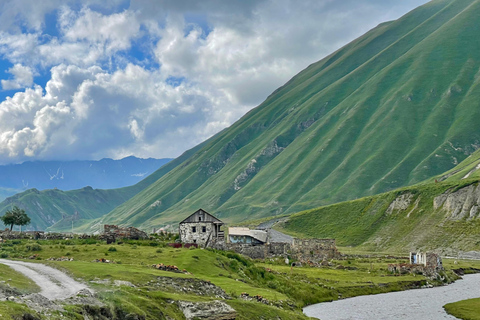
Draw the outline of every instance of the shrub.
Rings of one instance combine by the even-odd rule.
[[[114,247],[111,247],[107,250],[110,252],[115,252],[118,250]]]
[[[8,258],[8,254],[6,253],[1,253],[0,256],[0,258]]]
[[[158,249],[157,248],[156,253],[163,253],[163,250],[162,249]]]
[[[35,244],[27,244],[26,247],[27,251],[41,251],[42,249],[42,248],[39,244],[33,243]]]

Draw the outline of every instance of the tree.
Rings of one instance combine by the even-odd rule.
[[[15,205],[12,209],[5,212],[5,215],[0,217],[0,221],[1,219],[5,225],[10,225],[10,231],[12,231],[14,225],[18,225],[21,226],[29,224],[31,220],[25,212],[25,210],[21,209],[16,206]]]

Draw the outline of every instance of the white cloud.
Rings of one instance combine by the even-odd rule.
[[[47,83],[45,92],[38,86],[20,93],[0,104],[0,158],[5,157],[20,159],[31,157],[40,158],[75,158],[79,153],[91,158],[108,156],[113,157],[122,157],[133,153],[152,156],[166,152],[176,155],[184,150],[184,146],[197,144],[229,123],[221,121],[229,117],[215,112],[208,94],[184,84],[177,87],[170,86],[160,81],[159,73],[149,71],[131,64],[124,69],[111,74],[96,67],[84,69],[74,66],[62,65],[52,68],[52,79]]]
[[[0,3],[0,56],[15,66],[7,70],[13,78],[0,81],[4,90],[27,88],[0,103],[0,162],[22,161],[28,158],[55,159],[93,159],[105,157],[116,158],[133,154],[143,157],[172,157],[197,144],[235,121],[299,71],[384,20],[394,18],[427,0],[388,1],[372,0],[357,1],[349,0],[294,1],[290,0],[238,1],[211,0],[207,1],[133,1],[128,9],[121,0],[105,4],[93,0],[86,2],[52,0],[40,1],[19,0]],[[49,72],[51,78],[43,88],[34,84],[36,75]],[[45,15],[55,16],[56,33],[47,34]],[[179,79],[176,85],[169,84],[172,77]],[[142,53],[132,56],[130,51]]]
[[[1,80],[1,83],[3,90],[7,90],[18,89],[33,86],[33,70],[29,67],[23,66],[20,64],[16,64],[7,71],[7,72],[13,75],[14,78],[11,80]]]

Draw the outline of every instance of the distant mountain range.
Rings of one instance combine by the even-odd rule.
[[[0,200],[19,192],[33,188],[40,190],[51,189],[57,188],[65,191],[79,189],[88,186],[100,189],[113,189],[128,186],[135,184],[154,172],[172,159],[142,159],[131,156],[118,160],[114,160],[106,158],[98,161],[40,161],[26,162],[19,164],[4,165],[0,166]]]
[[[68,225],[68,231],[71,230],[72,221],[78,223],[85,220],[98,218],[104,215],[132,197],[150,185],[184,160],[191,153],[187,152],[182,156],[172,161],[170,161],[142,180],[133,185],[121,188],[113,189],[95,189],[89,186],[78,189],[66,191],[58,189],[48,189],[40,191],[35,188],[24,191],[8,197],[0,203],[0,215],[10,209],[15,205],[25,210],[27,214],[31,217],[31,224],[26,228],[32,230],[44,230],[50,226],[58,224],[59,228]],[[143,161],[143,159],[139,159],[135,162]],[[130,171],[133,172],[143,172],[141,171]],[[133,159],[129,159],[128,163]],[[135,175],[138,180],[140,178]]]

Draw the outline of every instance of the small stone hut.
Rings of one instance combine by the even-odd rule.
[[[200,209],[195,212],[179,223],[179,233],[181,242],[185,244],[190,243],[195,243],[202,247],[206,247],[213,242],[224,241],[224,231],[220,229],[224,224],[223,222],[204,210]]]

